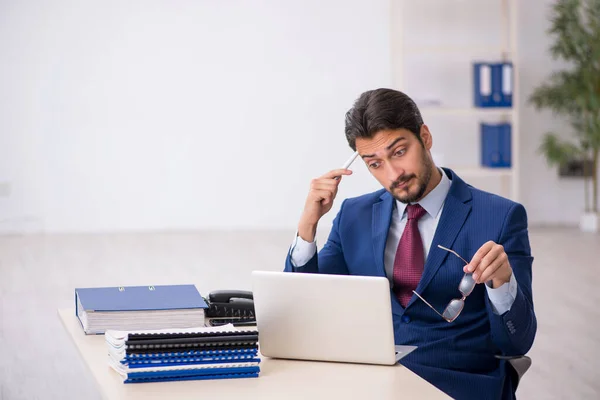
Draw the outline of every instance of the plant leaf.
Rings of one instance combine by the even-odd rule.
[[[562,165],[571,159],[583,155],[582,150],[572,143],[561,140],[555,133],[546,133],[538,150],[542,154],[546,157],[547,162],[549,166],[558,165]]]

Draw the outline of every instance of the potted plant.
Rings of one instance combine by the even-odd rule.
[[[573,129],[571,140],[565,139],[553,132],[545,133],[539,150],[545,157],[549,165],[557,165],[561,167],[574,160],[583,164],[585,208],[580,221],[580,228],[585,231],[597,232],[599,228],[598,207],[598,160],[600,149],[600,0],[557,0],[552,7],[551,26],[548,33],[555,38],[550,50],[552,57],[566,62],[567,68],[553,73],[546,82],[537,87],[530,96],[528,101],[538,109],[547,108],[557,114],[567,116]],[[590,181],[592,189],[590,194],[589,185]]]

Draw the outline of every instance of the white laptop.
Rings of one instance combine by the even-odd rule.
[[[254,271],[252,275],[253,291],[260,351],[263,356],[275,358],[391,365],[415,349],[415,346],[395,346],[390,297],[389,281],[383,277],[375,277],[260,271]]]

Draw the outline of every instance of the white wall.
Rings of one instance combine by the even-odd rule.
[[[45,232],[233,228],[294,228],[311,178],[339,165],[351,154],[343,136],[343,115],[361,91],[391,85],[389,0],[267,1],[106,1],[102,2],[58,0],[54,1],[0,2],[0,231],[41,231]],[[521,138],[521,174],[520,198],[528,210],[531,224],[576,224],[583,204],[581,180],[559,179],[556,173],[536,151],[544,131],[569,128],[564,122],[547,112],[539,113],[525,102],[532,89],[560,65],[549,58],[550,37],[546,33],[551,0],[519,2],[519,90]],[[356,174],[343,182],[339,199],[379,188],[360,162],[354,164]],[[327,229],[339,207],[339,201],[321,225]],[[460,145],[459,154],[476,154]],[[417,16],[427,22],[433,13]]]
[[[561,62],[551,60],[548,50],[554,39],[548,34],[550,10],[553,0],[529,0],[525,2],[519,2],[519,60],[520,86],[519,90],[521,138],[521,156],[522,174],[520,184],[521,199],[528,211],[531,224],[540,225],[558,224],[563,225],[574,225],[578,223],[579,217],[584,208],[584,189],[582,180],[574,178],[559,178],[556,167],[548,167],[544,158],[536,152],[546,131],[553,131],[570,137],[570,128],[564,119],[554,116],[547,110],[539,112],[526,103],[534,88],[544,81],[554,69],[563,67]]]
[[[229,1],[198,0],[180,1],[99,1],[57,0],[47,1],[0,2],[0,183],[10,183],[10,196],[0,197],[0,231],[82,232],[124,230],[230,228],[294,228],[302,207],[310,179],[342,164],[351,153],[343,134],[344,114],[361,91],[390,85],[389,0]],[[378,188],[363,166],[356,164],[357,175],[345,180],[339,196],[343,197]],[[328,225],[337,210],[339,202],[322,223]]]

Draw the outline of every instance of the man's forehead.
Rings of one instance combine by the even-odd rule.
[[[370,138],[365,138],[361,137],[356,139],[356,147],[362,157],[366,157],[374,153],[387,152],[395,145],[407,141],[412,133],[407,130],[404,129],[400,130],[395,130],[381,131]]]

